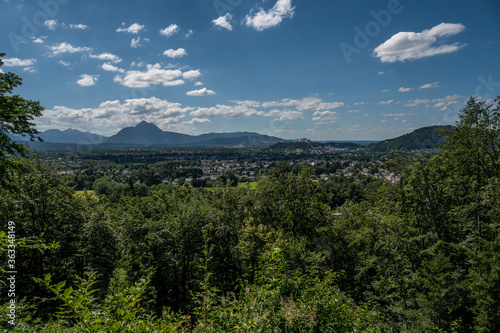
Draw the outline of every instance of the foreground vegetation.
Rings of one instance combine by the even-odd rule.
[[[16,307],[15,326],[3,319],[1,328],[10,332],[404,332],[500,332],[500,123],[498,103],[492,106],[471,98],[439,153],[397,158],[383,166],[401,175],[398,183],[383,182],[360,188],[356,198],[331,207],[323,185],[311,181],[311,170],[306,168],[295,173],[284,167],[272,170],[252,188],[228,186],[222,191],[203,191],[185,186],[156,186],[143,193],[132,183],[116,201],[89,191],[76,194],[64,178],[38,158],[9,163],[20,167],[7,167],[0,191],[0,211],[3,231],[8,231],[8,221],[14,221],[17,241],[16,258]],[[2,319],[10,313],[9,285],[1,285]],[[8,247],[8,236],[4,232],[0,238],[3,251]],[[6,268],[7,252],[2,252],[2,267]]]

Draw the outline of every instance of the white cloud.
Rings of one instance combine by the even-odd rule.
[[[184,38],[186,39],[190,38],[193,34],[194,33],[193,30],[190,29],[185,35]]]
[[[185,79],[194,79],[200,76],[201,74],[200,70],[199,69],[197,70],[190,70],[183,73],[182,76]]]
[[[4,59],[3,60],[4,66],[13,67],[15,66],[26,67],[34,65],[36,63],[36,59],[28,59],[10,58],[6,58]]]
[[[210,119],[200,118],[194,118],[189,121],[184,122],[182,123],[189,124],[207,124],[211,123],[211,121]]]
[[[61,60],[59,61],[60,63],[61,64],[66,67],[70,67],[71,65],[71,63],[70,62],[66,62],[66,61]]]
[[[187,53],[184,48],[178,48],[177,50],[171,49],[169,49],[163,52],[163,55],[166,55],[167,57],[174,58],[182,57],[186,55],[187,55]]]
[[[400,92],[404,92],[402,93],[407,92],[408,92],[412,90],[413,90],[413,88],[405,87],[401,87],[397,90]]]
[[[109,63],[106,63],[102,64],[101,68],[106,71],[117,72],[124,73],[125,71],[124,69],[116,67]]]
[[[191,96],[202,96],[213,95],[217,94],[215,92],[204,87],[204,88],[198,90],[188,91],[186,94],[186,95]]]
[[[48,29],[54,31],[59,25],[58,21],[54,19],[49,19],[51,20],[47,20],[44,22],[44,26]]]
[[[144,28],[144,25],[141,25],[137,23],[133,23],[132,25],[127,28],[124,27],[124,24],[122,24],[122,28],[119,28],[115,31],[120,32],[124,32],[128,33],[137,34]]]
[[[2,69],[0,67],[0,74],[3,73],[4,73]]]
[[[213,24],[218,27],[221,28],[228,29],[226,30],[232,31],[233,28],[231,24],[231,21],[233,17],[232,14],[228,13],[227,13],[225,15],[213,20],[212,21]]]
[[[390,113],[388,114],[383,114],[380,116],[387,117],[402,117],[409,116],[413,116],[416,114],[410,113],[407,114],[403,113],[398,114]]]
[[[445,44],[435,45],[439,37],[451,36],[459,33],[465,30],[465,26],[461,24],[442,23],[432,28],[419,33],[413,32],[400,32],[394,35],[387,41],[375,48],[374,55],[379,58],[383,62],[387,62],[392,63],[398,61],[413,60],[448,53],[455,52],[466,45],[457,43],[451,44]]]
[[[64,42],[63,43],[55,44],[50,47],[51,52],[52,50],[52,55],[55,56],[65,53],[69,53],[74,54],[72,53],[88,52],[92,51],[92,49],[88,47],[75,47],[68,43]]]
[[[134,70],[126,72],[125,76],[121,76],[119,75],[115,76],[114,81],[131,88],[144,88],[149,86],[162,84],[164,86],[172,86],[184,84],[183,80],[177,78],[183,76],[182,70],[170,70],[162,69],[160,64],[151,65],[148,63],[146,71],[140,71]]]
[[[118,63],[122,61],[122,59],[116,55],[107,52],[96,55],[91,54],[90,57],[96,59],[103,60],[107,60],[116,63]]]
[[[313,116],[312,121],[313,121],[318,125],[327,125],[335,123],[335,122],[340,118],[336,116],[337,113],[333,111],[317,111],[313,113]]]
[[[258,31],[262,31],[269,28],[276,26],[280,24],[284,18],[292,18],[294,14],[294,8],[291,4],[292,0],[278,0],[274,6],[267,12],[262,8],[256,13],[251,13],[245,17],[245,24],[249,27],[251,27]]]
[[[435,82],[431,83],[428,83],[423,85],[418,88],[420,89],[431,89],[440,87],[439,82]]]
[[[322,101],[322,99],[315,97],[308,97],[300,100],[288,99],[284,99],[280,101],[265,102],[261,104],[264,107],[289,106],[293,106],[297,108],[297,110],[302,111],[321,111],[333,109],[338,108],[344,106],[344,102],[334,102],[326,103]]]
[[[46,37],[48,36],[41,36],[37,38],[33,37],[32,39],[33,43],[42,44],[44,43],[44,39],[48,38]]]
[[[353,109],[355,110],[350,110],[346,112],[348,113],[357,113],[362,111],[358,109]]]
[[[201,118],[223,117],[226,118],[237,118],[257,116],[263,116],[265,113],[243,105],[235,105],[231,106],[225,105],[216,105],[215,107],[203,108],[199,108],[196,110],[191,112],[190,114],[192,117]]]
[[[149,39],[147,38],[136,37],[138,38],[133,38],[131,41],[131,47],[133,48],[135,48],[140,47],[145,45],[141,43],[144,42],[149,42]]]
[[[290,121],[304,119],[303,113],[298,111],[282,110],[272,110],[267,113],[263,116],[270,117],[277,117],[273,120],[278,121]]]
[[[450,106],[455,105],[459,105],[463,104],[464,100],[464,96],[456,95],[450,95],[442,98],[430,99],[417,99],[408,101],[408,103],[403,105],[406,107],[415,107],[419,105],[424,105],[427,107],[437,108],[441,111],[447,111]]]
[[[80,76],[80,81],[79,79],[76,83],[81,86],[88,87],[86,86],[91,86],[95,85],[99,76],[100,75],[94,75],[84,74]]]
[[[172,24],[167,27],[159,31],[160,35],[162,35],[168,37],[169,37],[179,32],[180,31],[180,27],[176,24]]]
[[[247,107],[251,107],[253,108],[258,107],[262,106],[260,105],[262,104],[256,101],[250,100],[231,100],[230,102],[240,105],[242,105]]]
[[[382,105],[386,105],[390,104],[394,102],[393,100],[390,100],[386,101],[381,101],[377,104]]]
[[[83,24],[71,24],[69,25],[70,29],[74,29],[83,30],[88,29],[88,26]]]
[[[200,81],[198,81],[193,84],[195,86],[200,86],[204,84]]]

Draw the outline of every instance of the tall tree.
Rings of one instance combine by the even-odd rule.
[[[36,135],[39,133],[34,126],[33,119],[42,115],[43,108],[38,101],[27,100],[17,95],[12,94],[14,89],[22,84],[22,79],[15,74],[10,72],[4,73],[0,70],[0,175],[4,174],[14,163],[6,157],[9,155],[26,155],[28,151],[28,146],[14,142],[7,134],[19,134],[24,136],[29,135],[31,142],[37,139],[41,141],[41,138]],[[3,64],[2,58],[6,53],[0,53],[0,68]]]

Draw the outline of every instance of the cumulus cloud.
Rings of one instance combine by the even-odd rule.
[[[102,69],[106,71],[117,72],[124,73],[125,71],[124,69],[116,67],[109,63],[104,63],[101,67]]]
[[[165,28],[160,30],[159,33],[164,36],[169,37],[179,32],[180,31],[180,27],[176,24],[172,24]]]
[[[423,85],[418,88],[420,89],[431,89],[440,87],[439,84],[439,82],[434,82],[432,83],[428,83]]]
[[[156,64],[152,65],[148,64],[146,71],[139,71],[135,70],[127,71],[124,76],[118,75],[114,78],[114,81],[131,88],[145,88],[154,85],[172,86],[184,84],[183,80],[178,78],[184,75],[181,70],[169,70],[161,68],[161,64]]]
[[[52,50],[52,55],[55,56],[65,53],[72,53],[70,54],[77,53],[89,52],[93,50],[92,49],[88,47],[75,47],[72,45],[68,43],[64,42],[61,43],[52,45],[50,48],[51,52]]]
[[[437,55],[455,52],[465,46],[465,44],[453,43],[455,44],[443,44],[437,45],[438,37],[445,37],[457,34],[465,30],[465,26],[461,24],[443,23],[421,32],[400,32],[394,35],[387,41],[375,48],[374,55],[379,58],[383,62],[387,62],[392,63],[398,61],[414,60]]]
[[[131,26],[127,27],[126,28],[124,23],[122,23],[122,27],[116,29],[116,32],[124,32],[134,34],[138,34],[144,27],[144,25],[141,25],[137,23],[133,23]]]
[[[3,59],[4,66],[11,67],[26,67],[34,65],[36,63],[36,59],[28,59],[10,58],[7,58]]]
[[[200,81],[198,81],[193,84],[195,86],[200,86],[204,84]]]
[[[49,19],[51,20],[47,20],[44,22],[44,26],[48,29],[54,31],[59,25],[58,21],[54,19]]]
[[[141,43],[144,42],[149,42],[149,39],[147,38],[143,38],[143,39],[140,37],[136,37],[138,38],[133,38],[131,41],[131,47],[133,48],[135,48],[140,47],[145,45]]]
[[[154,97],[148,98],[128,99],[123,102],[116,100],[103,102],[96,108],[88,108],[74,109],[62,106],[56,106],[52,109],[48,109],[44,111],[44,115],[40,118],[41,125],[48,124],[52,129],[55,126],[62,128],[69,128],[96,129],[100,128],[108,131],[134,125],[143,120],[154,123],[160,127],[178,123],[179,120],[186,116],[184,115],[194,108],[184,107],[179,103],[174,103]]]
[[[80,76],[80,81],[79,79],[76,83],[81,86],[86,87],[95,85],[99,76],[100,75],[94,75],[84,74]]]
[[[207,124],[211,123],[211,121],[210,119],[200,118],[194,118],[189,121],[186,121],[182,123],[189,124]]]
[[[228,13],[225,14],[225,15],[213,20],[212,21],[213,24],[219,28],[222,28],[232,31],[233,27],[232,28],[231,22],[233,17],[232,14]]]
[[[184,48],[178,48],[177,50],[171,49],[169,49],[163,52],[163,55],[165,55],[170,58],[178,58],[187,55],[187,53]]]
[[[413,88],[405,87],[401,87],[397,90],[400,92],[404,92],[402,93],[407,92],[408,92],[412,90],[413,90]]]
[[[42,36],[35,38],[34,36],[32,39],[33,43],[42,44],[43,44],[45,39],[48,37],[46,36]]]
[[[251,13],[245,17],[245,24],[249,27],[251,27],[258,31],[262,31],[269,28],[276,26],[280,24],[284,18],[292,18],[294,14],[294,8],[291,4],[292,0],[278,0],[274,6],[268,11],[261,8],[257,13]]]
[[[96,55],[90,54],[90,58],[94,58],[95,59],[111,61],[111,62],[118,63],[122,61],[122,59],[116,55],[109,53],[105,52],[98,55]]]
[[[201,74],[200,70],[199,69],[197,70],[190,70],[183,73],[182,76],[185,79],[189,79],[187,80],[194,79],[200,76]]]
[[[202,96],[213,95],[217,94],[215,92],[204,87],[204,88],[198,90],[188,91],[186,94],[186,95],[191,96]]]

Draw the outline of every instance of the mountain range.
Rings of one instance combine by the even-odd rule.
[[[138,145],[142,146],[147,145],[155,145],[159,146],[170,145],[213,146],[248,146],[271,145],[280,142],[284,142],[289,141],[277,137],[264,135],[252,132],[212,133],[197,135],[192,135],[166,131],[162,130],[154,124],[143,121],[136,126],[124,128],[111,137],[107,137],[87,132],[83,132],[73,129],[62,130],[52,129],[42,132],[39,136],[47,143],[56,143],[86,145],[98,145],[103,144],[108,145]],[[17,141],[28,141],[29,138],[18,135],[9,135],[10,138]]]
[[[155,124],[143,121],[135,126],[124,128],[114,135],[110,137],[69,129],[63,131],[55,129],[44,131],[39,136],[45,141],[36,145],[46,146],[57,145],[53,147],[59,147],[63,144],[68,145],[102,145],[107,147],[120,146],[247,146],[269,146],[275,144],[274,148],[294,147],[300,144],[293,140],[287,140],[272,136],[264,135],[252,132],[209,133],[198,135],[192,135],[160,130]],[[395,138],[368,144],[348,142],[335,143],[350,149],[365,148],[371,151],[385,152],[390,151],[409,151],[425,149],[438,149],[440,144],[444,142],[441,130],[446,129],[451,130],[454,126],[430,126],[417,129],[410,133]],[[18,141],[28,141],[28,138],[17,135],[8,135],[12,139]],[[312,142],[306,145],[321,145],[321,143]],[[332,145],[332,141],[327,144]]]

